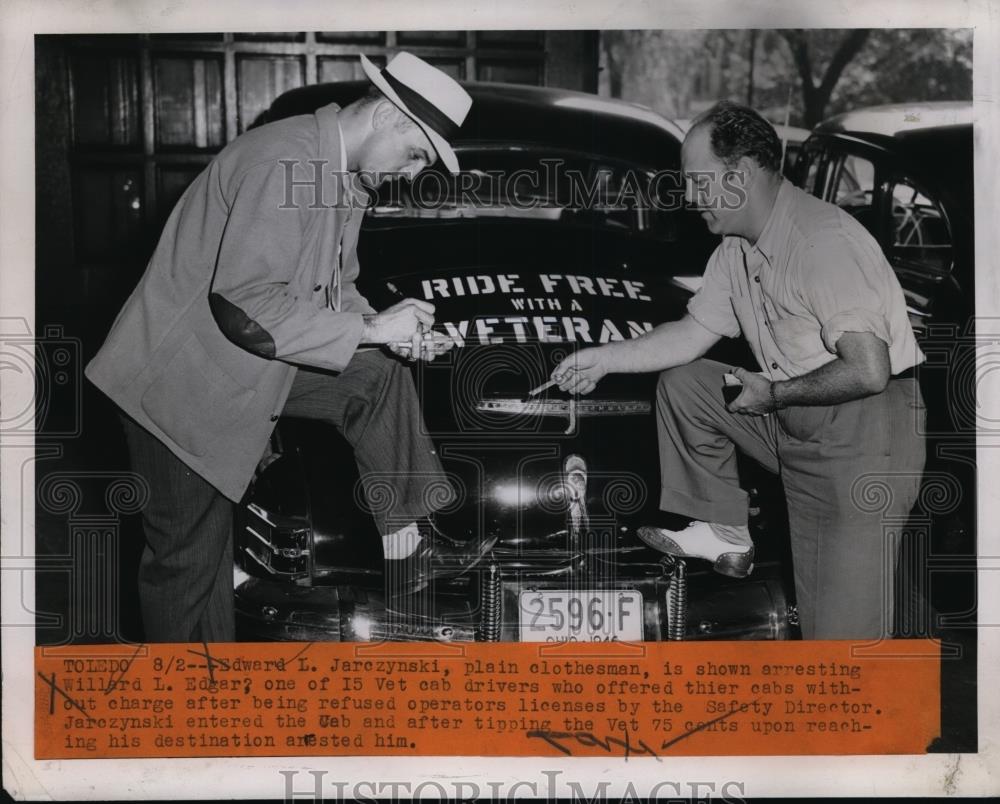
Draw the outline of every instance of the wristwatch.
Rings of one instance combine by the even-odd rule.
[[[777,398],[775,392],[775,382],[771,381],[769,384],[769,395],[773,406],[773,410],[777,411],[783,408],[784,406]]]

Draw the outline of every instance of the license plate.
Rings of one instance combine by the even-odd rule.
[[[522,591],[519,596],[520,622],[520,640],[524,642],[538,642],[641,641],[643,617],[642,596],[639,591],[631,590],[570,591],[566,590],[544,590],[540,591]]]

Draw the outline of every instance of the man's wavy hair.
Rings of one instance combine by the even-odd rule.
[[[758,113],[749,107],[726,100],[717,103],[694,119],[690,127],[689,132],[703,125],[710,125],[710,141],[713,153],[729,168],[735,168],[741,157],[752,157],[763,168],[773,173],[781,173],[781,143],[773,126]]]

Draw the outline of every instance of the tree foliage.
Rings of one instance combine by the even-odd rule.
[[[784,30],[609,31],[602,34],[601,93],[643,103],[672,118],[689,118],[723,97],[750,103],[775,122],[783,122],[790,98],[790,123],[808,127],[833,114],[863,106],[936,100],[971,100],[972,81],[972,31],[967,29],[802,29]]]
[[[822,119],[833,91],[845,70],[867,41],[870,31],[866,29],[856,29],[845,32],[833,32],[825,31],[813,32],[798,29],[781,32],[790,52],[798,74],[803,106],[803,118],[805,126],[810,128]],[[820,49],[812,39],[822,37],[827,50],[831,51],[819,67],[815,62]]]

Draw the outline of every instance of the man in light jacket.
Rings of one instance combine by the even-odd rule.
[[[102,349],[87,367],[86,376],[121,408],[132,467],[150,483],[150,500],[142,514],[146,543],[139,570],[140,605],[148,641],[230,641],[235,638],[232,574],[232,505],[244,495],[281,414],[333,422],[353,447],[361,476],[393,477],[393,504],[375,514],[392,575],[414,592],[427,584],[434,563],[467,569],[491,545],[454,542],[436,531],[428,516],[453,493],[423,427],[416,392],[406,366],[374,346],[383,345],[407,359],[430,358],[449,345],[425,334],[434,323],[434,305],[410,298],[377,313],[354,287],[359,271],[356,246],[369,191],[387,177],[412,177],[439,158],[452,173],[459,167],[449,143],[472,105],[469,95],[447,75],[408,53],[399,53],[381,71],[361,56],[371,86],[367,95],[343,109],[334,104],[249,131],[224,148],[186,190],[168,220],[144,276],[120,312]]]

